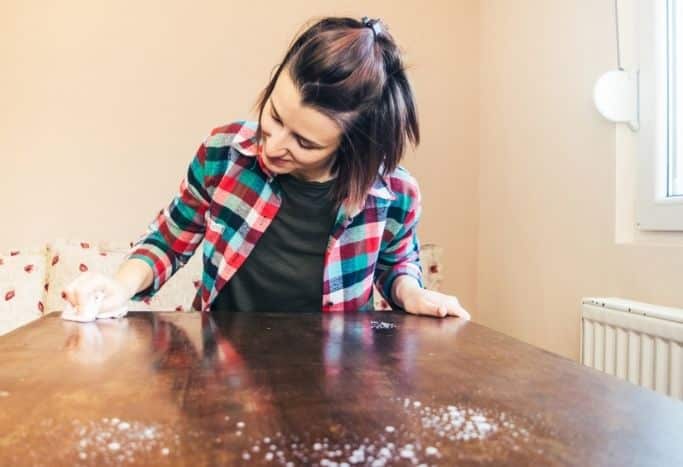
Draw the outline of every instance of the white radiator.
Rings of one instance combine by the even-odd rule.
[[[683,310],[664,307],[615,298],[587,298],[582,301],[581,362],[585,365],[675,398],[683,399]]]

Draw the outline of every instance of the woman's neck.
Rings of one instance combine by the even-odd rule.
[[[314,171],[308,171],[294,170],[289,174],[300,180],[310,182],[325,182],[332,179],[336,177],[336,174],[332,173],[332,162],[327,167],[319,168]]]

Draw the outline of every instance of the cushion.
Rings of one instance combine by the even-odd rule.
[[[125,243],[65,240],[60,239],[47,245],[47,284],[46,312],[61,311],[64,303],[61,293],[64,288],[82,272],[91,271],[113,277],[131,249],[132,243]],[[190,261],[167,281],[154,297],[141,301],[130,301],[128,305],[130,311],[189,311],[202,273],[201,255],[198,250]]]
[[[443,279],[443,267],[442,260],[443,250],[441,247],[434,244],[422,244],[420,252],[420,259],[423,269],[424,284],[426,289],[440,291]]]
[[[42,314],[63,309],[63,299],[61,295],[62,289],[82,272],[93,271],[113,277],[133,245],[125,243],[64,240],[60,239],[47,244],[46,248],[28,251],[12,251],[0,256],[0,333],[29,322]],[[197,250],[189,262],[168,281],[155,296],[142,302],[130,301],[128,309],[146,311],[189,311],[197,288],[201,279],[202,269],[201,250]],[[441,259],[442,249],[432,244],[423,244],[420,253],[426,288],[439,291],[442,281]],[[374,309],[389,309],[388,305],[379,292],[374,290]]]
[[[46,255],[47,259],[47,279],[45,287],[47,292],[45,312],[62,311],[64,304],[62,293],[64,288],[83,272],[90,271],[97,272],[112,277],[121,265],[130,248],[130,244],[113,244],[109,242],[77,241],[61,239],[48,243]],[[140,302],[129,301],[129,310],[149,311],[149,306]]]
[[[30,251],[26,250],[11,251],[0,255],[0,336],[14,329],[38,318],[46,311],[45,304],[45,273],[46,269],[44,249]]]

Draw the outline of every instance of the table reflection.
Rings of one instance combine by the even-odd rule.
[[[279,446],[285,446],[284,426],[288,428],[287,443],[292,444],[308,439],[309,448],[329,437],[343,444],[359,442],[365,438],[383,441],[385,425],[400,427],[412,426],[407,413],[396,404],[398,399],[421,391],[420,359],[425,357],[425,335],[448,332],[454,340],[460,325],[456,320],[431,320],[421,323],[397,313],[365,315],[347,313],[280,315],[237,313],[191,315],[136,313],[123,319],[90,323],[62,323],[66,333],[64,348],[71,362],[81,367],[114,374],[124,365],[128,373],[146,376],[151,392],[156,395],[159,408],[172,404],[175,422],[167,428],[180,435],[179,444],[192,452],[199,446],[205,446],[204,463],[230,463],[245,449],[258,449],[265,438],[279,439]],[[165,408],[164,419],[171,413]]]

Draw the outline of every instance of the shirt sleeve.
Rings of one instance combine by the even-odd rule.
[[[210,203],[211,195],[207,187],[206,159],[207,151],[205,141],[200,146],[189,166],[186,177],[181,182],[179,192],[172,200],[169,205],[160,212],[148,227],[146,233],[139,238],[128,255],[128,259],[136,258],[145,261],[152,269],[154,277],[151,285],[133,296],[132,300],[141,300],[152,297],[170,277],[190,259],[205,235],[205,215]]]
[[[387,215],[386,225],[375,271],[375,282],[379,291],[394,310],[399,307],[391,298],[391,289],[396,278],[402,275],[407,275],[416,279],[420,286],[424,288],[422,269],[419,256],[420,250],[417,228],[421,214],[421,196],[416,180],[401,169],[403,174],[399,181],[400,190],[394,190],[397,196],[390,206]]]

